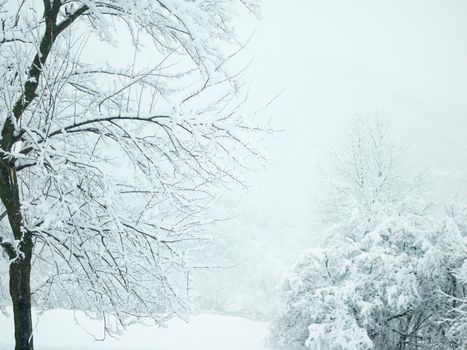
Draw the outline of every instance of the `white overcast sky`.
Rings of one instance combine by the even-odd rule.
[[[248,48],[253,60],[249,73],[251,80],[250,101],[259,106],[285,88],[284,93],[266,110],[274,119],[274,126],[285,130],[268,143],[268,154],[271,160],[270,168],[251,175],[249,192],[238,204],[238,208],[253,224],[245,229],[255,229],[255,225],[267,224],[289,236],[296,233],[299,240],[312,226],[313,216],[312,209],[316,187],[316,176],[320,158],[325,150],[330,147],[345,119],[357,113],[385,112],[422,166],[429,168],[438,192],[447,196],[467,191],[467,1],[399,0],[395,1],[263,0],[262,18],[256,25],[256,33]]]

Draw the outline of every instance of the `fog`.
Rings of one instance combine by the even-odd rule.
[[[263,15],[249,49],[254,58],[250,71],[252,78],[250,101],[265,101],[284,90],[267,111],[273,118],[273,125],[282,130],[267,147],[272,166],[253,176],[249,195],[256,205],[262,203],[258,216],[266,208],[290,216],[290,224],[308,216],[321,155],[337,140],[339,131],[345,124],[345,120],[355,114],[370,114],[381,111],[394,124],[394,128],[409,145],[422,166],[429,169],[434,180],[440,183],[443,194],[452,195],[462,190],[466,183],[467,155],[467,102],[465,98],[467,75],[467,48],[463,34],[467,29],[467,3],[460,1],[441,2],[435,1],[395,1],[388,3],[368,1],[347,2],[343,1],[290,1],[285,7],[282,1],[269,0],[263,2]]]
[[[248,242],[237,255],[241,261],[246,258],[250,263],[262,265],[263,278],[279,283],[284,272],[288,270],[300,251],[320,245],[324,238],[319,225],[319,214],[316,209],[320,196],[320,172],[328,151],[338,144],[342,130],[354,115],[371,117],[378,113],[390,122],[395,135],[406,149],[411,170],[425,174],[429,190],[443,201],[466,193],[467,175],[467,102],[465,98],[467,75],[467,48],[463,34],[467,29],[467,3],[460,1],[394,1],[390,2],[358,1],[287,1],[269,0],[263,2],[262,18],[257,22],[247,18],[238,25],[243,33],[255,32],[247,48],[247,55],[253,58],[248,70],[250,105],[271,117],[273,127],[280,130],[263,145],[270,164],[248,175],[248,190],[224,194],[229,199],[224,209],[238,217],[221,225],[221,230],[229,234],[252,237],[267,250],[276,250],[276,262],[281,266],[265,265],[262,256],[248,256]],[[253,273],[252,280],[262,277]]]

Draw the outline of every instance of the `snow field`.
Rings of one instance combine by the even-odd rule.
[[[40,350],[121,350],[125,349],[132,350],[266,350],[265,340],[268,335],[268,324],[239,317],[204,314],[192,317],[189,323],[181,320],[171,320],[165,328],[135,324],[129,327],[128,331],[117,338],[108,337],[103,341],[96,341],[91,334],[98,336],[102,335],[102,323],[88,319],[81,313],[75,313],[79,326],[75,321],[74,312],[66,310],[51,310],[34,319],[38,320],[35,331],[35,349]],[[13,323],[11,318],[0,314],[0,350],[13,350]]]

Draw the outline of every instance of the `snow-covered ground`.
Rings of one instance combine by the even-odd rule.
[[[45,313],[40,317],[36,327],[35,338],[36,350],[121,350],[125,349],[134,350],[266,350],[265,339],[268,334],[268,324],[239,317],[212,315],[202,315],[194,316],[189,323],[178,320],[173,320],[168,323],[168,327],[164,328],[135,325],[131,326],[128,331],[117,339],[108,337],[103,341],[95,341],[88,331],[98,335],[100,327],[97,322],[89,320],[78,314],[81,326],[76,325],[72,311],[55,310]],[[12,320],[0,314],[0,350],[13,350],[13,329]]]

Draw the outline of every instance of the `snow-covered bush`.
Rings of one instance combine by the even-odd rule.
[[[444,229],[447,236],[443,249],[449,260],[448,273],[451,289],[447,292],[446,297],[451,305],[448,313],[445,317],[445,321],[448,325],[447,333],[450,340],[460,348],[465,348],[467,345],[467,247],[467,205],[463,205],[453,204],[448,211],[449,215],[445,223]]]
[[[451,241],[452,231],[434,212],[431,203],[414,183],[403,176],[402,159],[389,137],[389,129],[380,120],[368,125],[358,121],[350,127],[347,142],[334,160],[330,181],[330,199],[326,203],[329,213],[324,234],[330,237],[325,248],[309,250],[301,255],[283,285],[283,308],[273,327],[273,341],[282,344],[298,344],[310,349],[342,350],[347,349],[458,349],[463,316],[465,320],[465,304],[458,300],[456,310],[452,310],[452,298],[458,295],[457,279],[462,280],[464,266],[454,262],[453,254],[446,254],[446,248]],[[455,320],[446,321],[446,315],[457,310]],[[465,257],[465,251],[459,253],[460,258]]]
[[[328,247],[304,252],[287,278],[284,287],[285,308],[275,327],[276,338],[283,343],[301,343],[312,349],[386,349],[407,349],[420,347],[437,349],[450,348],[443,334],[446,326],[440,322],[449,309],[449,304],[442,292],[451,293],[447,257],[437,249],[437,242],[444,232],[437,230],[436,222],[420,208],[412,208],[406,202],[392,208],[384,208],[378,221],[373,224],[358,215],[351,217],[345,225],[336,225],[340,233]]]

